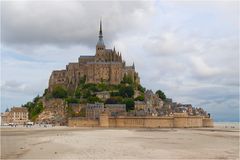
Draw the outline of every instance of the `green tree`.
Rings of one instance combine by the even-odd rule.
[[[84,89],[84,91],[83,89],[81,93],[83,98],[89,98],[91,96],[91,92],[87,89]]]
[[[35,121],[38,116],[43,110],[44,109],[43,106],[42,102],[38,102],[40,103],[36,103],[33,107],[32,109],[31,107],[30,114],[30,119],[34,121]]]
[[[90,96],[92,97],[88,97],[87,102],[89,103],[102,102],[102,100],[95,96]]]
[[[79,99],[72,97],[68,97],[67,99],[66,97],[66,101],[69,105],[69,103],[79,103]]]
[[[118,104],[117,99],[110,97],[112,98],[108,98],[105,102],[105,104],[117,104],[117,102]]]
[[[159,90],[157,90],[156,93],[159,97],[160,98],[165,101],[166,100],[166,96],[163,91]]]
[[[136,96],[135,101],[144,101],[144,96],[142,95],[137,97]]]
[[[61,86],[58,86],[54,88],[52,92],[52,96],[55,98],[66,98],[68,94],[66,90]]]
[[[134,89],[133,86],[122,86],[119,90],[119,92],[122,97],[126,97],[129,98],[133,97],[134,93]]]
[[[120,96],[115,96],[113,97],[112,97],[106,100],[105,103],[106,104],[121,104],[123,100],[124,99]]]
[[[138,86],[138,90],[143,93],[144,93],[146,89],[139,84]]]
[[[30,120],[35,121],[39,114],[44,110],[42,102],[36,101],[34,102],[27,102],[26,104],[22,105],[22,107],[26,107],[28,110],[28,115]]]
[[[124,74],[123,81],[122,79],[121,83],[126,84],[133,84],[133,80],[131,76]]]
[[[113,96],[120,96],[120,93],[117,91],[112,92],[114,91],[110,92],[110,95]]]
[[[100,91],[107,91],[108,90],[108,86],[104,83],[102,82],[98,84],[97,85],[97,90]]]
[[[43,96],[46,96],[48,92],[48,91],[47,87],[44,91]]]
[[[8,107],[5,111],[5,112],[9,112],[9,108]]]
[[[39,101],[40,97],[38,94],[33,100],[34,103],[37,103]]]
[[[77,88],[74,95],[75,95],[76,98],[81,98],[81,89],[82,88],[78,87]]]
[[[126,110],[129,111],[134,109],[134,100],[131,98],[125,98],[124,100],[123,98],[123,103],[126,104]]]

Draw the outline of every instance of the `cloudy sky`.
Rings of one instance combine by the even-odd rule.
[[[202,107],[212,114],[216,121],[238,121],[239,115],[239,1],[150,1],[146,2],[128,1],[113,2],[109,1],[102,2],[66,1],[1,1],[1,111],[12,106],[18,106],[32,100],[36,95],[41,94],[48,85],[48,80],[52,70],[64,69],[68,62],[77,62],[79,55],[95,55],[95,46],[98,39],[99,21],[101,17],[103,21],[103,32],[105,44],[109,49],[114,47],[121,52],[128,65],[134,64],[140,75],[142,85],[154,91],[161,88],[167,96],[178,102],[191,104]]]

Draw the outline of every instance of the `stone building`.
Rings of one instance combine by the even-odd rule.
[[[88,103],[86,107],[86,117],[90,119],[98,119],[100,115],[100,112],[101,114],[104,110],[104,104],[102,103],[98,103],[90,104]]]
[[[152,90],[147,90],[144,95],[145,99],[146,100],[144,100],[146,104],[148,107],[152,107],[156,109],[159,109],[163,107],[163,103],[164,104],[162,99],[158,97],[158,95],[153,93]]]
[[[125,115],[126,113],[126,104],[105,104],[105,108],[106,108],[105,110],[107,111],[109,116],[114,116]]]
[[[86,117],[90,119],[98,119],[101,113],[105,111],[109,116],[113,116],[126,115],[126,105],[124,104],[105,104],[105,105],[102,103],[96,103],[92,104],[87,104],[86,109]]]
[[[9,124],[10,122],[10,117],[8,116],[9,114],[9,112],[3,112],[5,113],[1,113],[1,125]]]
[[[136,111],[141,110],[145,110],[146,108],[146,103],[143,101],[134,101],[134,108]]]
[[[49,91],[51,92],[54,86],[59,85],[65,86],[68,89],[74,90],[79,84],[81,78],[86,77],[86,83],[97,83],[104,82],[110,84],[119,84],[122,80],[125,75],[131,76],[134,82],[139,84],[140,80],[138,74],[135,70],[134,64],[131,66],[126,66],[125,62],[122,58],[121,52],[116,51],[114,46],[114,49],[106,49],[103,39],[102,26],[101,21],[100,24],[99,39],[96,46],[96,52],[94,56],[80,56],[77,63],[69,63],[64,70],[57,70],[53,71],[50,77],[49,82]]]
[[[28,112],[27,108],[23,107],[14,107],[10,109],[12,110],[8,113],[6,118],[9,123],[20,124],[24,124],[29,121],[28,116]]]
[[[95,92],[96,96],[97,97],[102,100],[106,100],[110,98],[110,93],[107,91],[103,91],[101,92]]]

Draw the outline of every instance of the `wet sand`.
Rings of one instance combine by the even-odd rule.
[[[239,159],[239,127],[232,127],[218,126],[214,128],[176,129],[146,129],[142,128],[138,129],[122,129],[112,128],[108,129],[96,128],[71,128],[65,127],[43,128],[1,128],[1,159]]]

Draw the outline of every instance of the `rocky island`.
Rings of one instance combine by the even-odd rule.
[[[102,126],[103,127],[151,127],[155,128],[168,127],[168,128],[175,127],[213,127],[213,122],[209,114],[200,107],[194,107],[190,104],[183,104],[171,101],[173,100],[166,97],[163,91],[157,89],[156,93],[143,87],[140,83],[140,78],[134,64],[127,66],[125,61],[122,58],[122,54],[114,48],[110,49],[106,49],[103,39],[102,22],[100,22],[99,38],[96,47],[96,52],[94,56],[80,56],[77,62],[68,64],[64,70],[54,70],[49,79],[49,85],[42,96],[37,96],[33,101],[21,106],[27,108],[29,113],[29,118],[36,123],[45,123],[59,125],[94,127]]]

